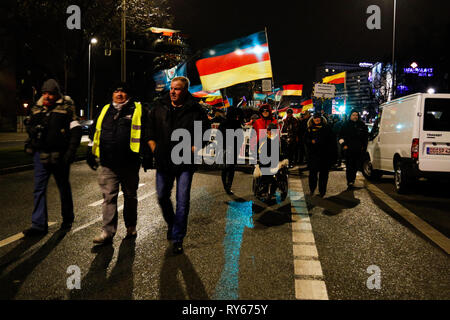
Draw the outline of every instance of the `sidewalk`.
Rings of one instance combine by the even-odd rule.
[[[26,132],[0,132],[0,142],[23,142],[27,139],[28,135]]]

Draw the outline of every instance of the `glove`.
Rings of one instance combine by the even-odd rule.
[[[86,161],[90,168],[95,171],[98,167],[99,166],[95,156],[92,152],[90,148],[89,147],[87,153],[86,157]]]

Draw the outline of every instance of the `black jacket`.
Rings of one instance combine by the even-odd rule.
[[[26,147],[30,153],[35,151],[48,153],[55,152],[59,152],[61,159],[67,158],[68,162],[72,162],[75,156],[76,151],[80,143],[82,132],[75,109],[74,103],[67,95],[58,100],[54,106],[48,107],[42,105],[43,99],[41,98],[31,110],[31,116],[27,123],[27,131],[29,135]]]
[[[286,118],[283,122],[283,126],[281,131],[284,135],[285,132],[287,134],[282,136],[285,141],[290,144],[296,142],[296,138],[298,134],[299,126],[299,122],[296,118],[292,117],[290,118]]]
[[[352,154],[360,154],[366,150],[368,142],[368,129],[366,125],[360,120],[356,121],[348,120],[343,125],[339,134],[339,139],[343,139],[342,147],[347,146],[348,148],[346,152]]]
[[[188,131],[190,135],[190,145],[194,147],[194,121],[201,121],[202,129],[200,140],[202,140],[204,131],[210,128],[210,124],[206,112],[200,104],[196,102],[189,92],[183,106],[175,108],[171,105],[169,94],[162,97],[155,101],[148,115],[145,137],[146,142],[152,140],[156,142],[156,148],[154,154],[156,162],[156,166],[157,170],[168,172],[178,172],[182,170],[195,170],[193,155],[191,154],[189,163],[176,164],[172,162],[171,155],[172,149],[181,142],[183,138],[178,141],[171,141],[172,133],[177,129],[184,129]],[[206,143],[202,141],[202,146]]]
[[[322,116],[322,121],[320,125],[316,126],[313,121],[313,117],[310,117],[307,124],[307,129],[305,134],[304,139],[308,153],[308,161],[313,163],[317,162],[323,164],[330,165],[335,162],[337,152],[336,147],[336,142],[335,137],[330,127],[327,123],[326,119]],[[314,139],[316,143],[311,143]]]
[[[128,166],[138,166],[140,163],[140,155],[134,152],[130,148],[130,141],[132,118],[135,108],[134,101],[130,100],[128,103],[122,107],[120,111],[114,108],[112,101],[102,121],[102,126],[100,138],[100,162],[102,166],[113,168]],[[141,129],[141,137],[140,154],[146,147],[143,138],[145,130],[145,122],[148,111],[145,106],[142,106]],[[99,114],[91,127],[89,138],[93,141]]]
[[[237,111],[229,111],[233,109],[231,109],[228,111],[227,118],[219,125],[218,129],[221,133],[223,138],[223,150],[227,150],[229,152],[233,151],[233,158],[234,164],[236,164],[242,143],[245,141],[241,140],[236,137],[231,141],[227,141],[226,133],[227,129],[232,129],[235,133],[237,129],[242,129],[242,125],[241,120],[238,119]],[[243,130],[242,132],[242,138],[243,136]]]

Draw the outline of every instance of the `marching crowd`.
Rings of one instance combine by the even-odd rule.
[[[156,188],[159,205],[167,225],[167,240],[173,242],[173,253],[178,254],[183,252],[183,240],[187,232],[187,224],[190,205],[190,191],[195,170],[194,160],[183,164],[174,162],[171,155],[176,143],[170,138],[176,129],[185,129],[194,137],[194,121],[201,121],[204,128],[209,128],[212,122],[219,122],[219,131],[234,130],[250,124],[257,133],[249,139],[252,148],[270,148],[270,142],[279,139],[281,150],[278,160],[287,159],[290,168],[306,163],[309,171],[309,188],[312,196],[317,188],[321,197],[325,196],[329,172],[333,165],[339,167],[345,158],[347,183],[350,189],[353,185],[367,145],[369,131],[356,110],[352,110],[348,120],[329,116],[322,112],[317,112],[312,115],[307,111],[297,120],[293,115],[293,109],[288,109],[285,119],[275,119],[270,104],[262,104],[258,113],[246,119],[241,109],[229,106],[226,114],[208,115],[203,107],[189,92],[189,80],[184,77],[175,77],[171,82],[170,91],[152,103],[150,108],[134,100],[132,90],[124,83],[116,84],[111,91],[111,101],[103,107],[94,122],[89,136],[90,140],[86,161],[90,168],[99,171],[98,178],[99,189],[103,196],[102,212],[103,222],[101,233],[92,240],[96,244],[111,243],[117,231],[118,219],[117,201],[120,187],[124,197],[123,215],[128,237],[136,237],[139,174],[140,166],[146,169],[156,169]],[[51,78],[43,84],[41,98],[31,110],[31,115],[26,123],[29,136],[25,146],[25,151],[34,157],[34,204],[31,227],[23,232],[26,237],[45,235],[48,231],[48,218],[46,192],[50,175],[54,175],[60,193],[62,221],[61,230],[70,230],[75,219],[69,175],[82,134],[74,104],[70,97],[63,95],[57,82]],[[231,194],[236,161],[223,166],[222,173],[223,186],[227,194]],[[176,180],[176,201],[175,208],[170,198]],[[197,150],[192,142],[191,160]]]

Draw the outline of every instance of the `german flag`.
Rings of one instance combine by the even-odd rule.
[[[212,106],[216,106],[223,105],[224,102],[223,101],[222,96],[211,96],[206,98],[205,103],[206,103]]]
[[[251,35],[212,47],[204,52],[201,59],[196,62],[197,67],[201,82],[203,86],[203,90],[212,91],[222,88],[226,88],[235,84],[246,82],[254,80],[272,77],[272,73],[270,57],[267,40],[265,33],[263,31]]]
[[[311,99],[301,102],[302,108],[302,112],[309,111],[307,110],[314,108],[312,99]]]
[[[289,84],[287,85],[283,85],[283,96],[301,96],[302,94],[303,85],[301,84]]]
[[[322,82],[325,84],[327,83],[332,84],[345,84],[346,78],[346,73],[344,70],[344,72],[323,78]]]

